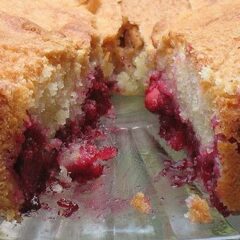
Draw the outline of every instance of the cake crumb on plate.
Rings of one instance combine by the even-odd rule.
[[[133,207],[138,211],[142,213],[149,214],[151,209],[151,206],[149,201],[144,194],[145,193],[139,192],[132,198],[132,199],[130,203],[132,207]]]
[[[206,200],[202,198],[195,194],[193,194],[189,196],[185,201],[188,208],[188,211],[184,216],[194,223],[211,223],[212,221],[213,220],[211,215],[209,206]]]

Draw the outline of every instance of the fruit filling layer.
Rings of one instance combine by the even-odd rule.
[[[115,147],[109,146],[98,148],[94,140],[102,133],[97,129],[99,118],[107,113],[112,106],[110,102],[110,88],[104,78],[101,69],[97,68],[88,75],[88,81],[91,82],[91,87],[86,95],[86,99],[82,107],[83,114],[77,116],[74,120],[70,120],[56,132],[55,137],[50,140],[47,136],[47,130],[43,128],[39,122],[30,117],[26,125],[22,146],[16,162],[14,168],[19,185],[22,190],[24,198],[24,203],[21,210],[23,212],[34,209],[38,209],[41,206],[38,198],[39,194],[45,190],[47,181],[51,178],[55,176],[61,166],[65,167],[70,173],[72,178],[77,180],[84,179],[86,180],[98,177],[101,175],[103,168],[102,162],[116,156],[117,152]]]
[[[221,203],[215,191],[217,183],[217,178],[219,177],[218,154],[216,145],[219,138],[215,138],[214,147],[209,151],[200,150],[200,143],[190,122],[182,119],[181,116],[179,107],[174,96],[174,88],[170,84],[164,72],[157,71],[152,73],[149,80],[149,86],[145,93],[145,105],[148,110],[159,115],[160,129],[159,134],[174,150],[178,151],[183,149],[186,150],[187,157],[181,161],[175,162],[168,160],[165,161],[165,167],[162,172],[163,175],[167,175],[170,179],[173,186],[181,186],[186,183],[192,183],[197,178],[201,179],[205,188],[210,193],[210,199],[214,206],[225,215],[229,214],[226,207]]]

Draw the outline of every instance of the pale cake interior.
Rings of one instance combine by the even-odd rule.
[[[36,90],[34,93],[34,100],[33,107],[30,108],[29,112],[32,116],[36,117],[43,126],[50,130],[53,135],[56,130],[66,122],[66,119],[73,119],[77,114],[81,114],[81,105],[84,101],[86,93],[86,82],[81,75],[81,67],[80,63],[76,62],[67,62],[60,64],[54,65],[48,62],[44,68],[38,82],[36,82]]]
[[[209,102],[207,102],[201,87],[200,80],[201,82],[201,73],[194,69],[193,65],[190,60],[186,55],[184,49],[177,49],[169,56],[163,57],[159,57],[157,61],[157,69],[160,71],[164,71],[169,82],[169,86],[173,89],[175,100],[179,107],[181,117],[183,121],[189,121],[192,125],[194,131],[197,137],[201,144],[201,149],[204,150],[208,149],[212,149],[214,141],[213,125],[211,121],[213,118],[213,109]],[[172,64],[167,64],[170,62]]]

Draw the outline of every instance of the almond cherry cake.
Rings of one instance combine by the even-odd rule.
[[[175,151],[185,150],[188,156],[179,162],[165,161],[165,169],[161,172],[171,178],[172,184],[179,186],[199,179],[208,193],[212,204],[225,215],[240,211],[240,173],[240,168],[239,105],[238,54],[239,48],[238,18],[240,11],[240,2],[203,0],[189,1],[185,0],[175,1],[120,0],[45,0],[31,1],[5,0],[0,2],[0,99],[1,103],[0,134],[0,213],[8,219],[16,219],[23,212],[40,207],[38,196],[45,190],[47,181],[62,168],[66,169],[73,179],[91,179],[101,175],[103,166],[98,160],[107,160],[117,155],[117,150],[110,145],[99,149],[94,143],[94,136],[98,135],[98,121],[101,116],[108,114],[111,109],[110,95],[114,92],[125,95],[145,94],[145,107],[159,116],[160,128],[159,133]]]

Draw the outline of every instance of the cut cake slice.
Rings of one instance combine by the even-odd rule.
[[[153,35],[154,42],[157,48],[155,57],[156,69],[152,74],[149,80],[149,86],[146,92],[145,103],[149,110],[159,114],[160,125],[160,134],[175,150],[186,149],[189,156],[178,165],[170,164],[164,173],[171,175],[174,184],[179,185],[187,182],[191,182],[196,178],[200,178],[215,207],[226,215],[230,212],[238,212],[240,208],[240,189],[239,184],[240,180],[239,121],[240,117],[239,106],[239,48],[239,22],[240,2],[221,1],[221,3],[202,8],[186,15],[169,25],[160,22],[156,25]],[[172,168],[175,173],[171,172]]]
[[[0,66],[0,99],[1,103],[0,134],[0,212],[9,219],[16,218],[26,202],[30,202],[36,192],[45,186],[41,185],[41,181],[45,182],[51,169],[48,170],[47,163],[42,162],[37,166],[37,153],[42,156],[38,158],[43,158],[43,151],[48,155],[54,153],[58,148],[58,143],[51,143],[47,140],[53,136],[58,128],[66,123],[66,119],[73,119],[77,116],[82,114],[81,106],[85,101],[88,91],[92,84],[87,76],[90,72],[89,65],[89,49],[83,44],[75,43],[58,33],[51,33],[45,30],[34,23],[22,18],[0,12],[0,53],[1,57]],[[34,153],[35,161],[29,161]]]

